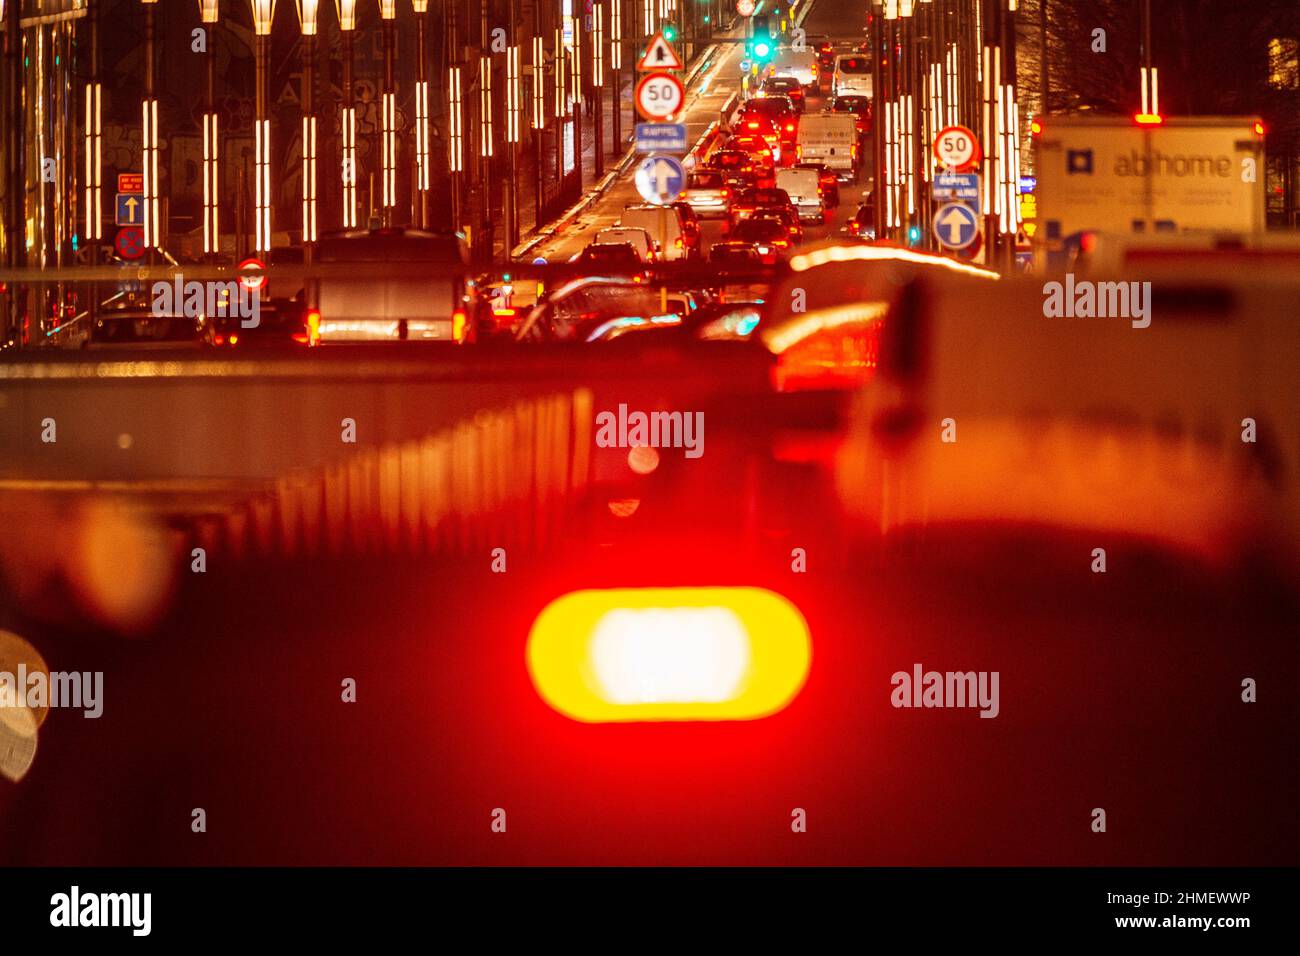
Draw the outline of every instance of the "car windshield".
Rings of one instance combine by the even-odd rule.
[[[758,220],[748,220],[737,227],[734,235],[737,240],[752,241],[769,241],[788,238],[788,232],[783,223],[773,218],[765,218]]]
[[[837,69],[842,73],[856,75],[867,74],[871,74],[871,64],[870,60],[864,57],[843,57],[838,62]]]
[[[688,178],[688,189],[720,189],[725,187],[725,181],[722,175],[718,173],[693,173]]]

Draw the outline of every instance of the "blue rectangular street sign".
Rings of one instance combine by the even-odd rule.
[[[685,124],[671,123],[637,123],[635,127],[635,148],[638,153],[685,153],[688,149]]]
[[[975,173],[963,173],[939,172],[935,175],[932,193],[932,198],[938,201],[946,201],[959,200],[964,201],[975,200],[979,198],[979,175]]]
[[[116,212],[115,225],[120,226],[129,226],[142,225],[144,220],[143,211],[143,194],[125,193],[116,193]]]

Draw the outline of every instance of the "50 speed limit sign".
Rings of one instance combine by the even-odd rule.
[[[645,119],[655,121],[668,120],[675,116],[684,103],[685,93],[682,83],[675,77],[669,74],[656,72],[649,74],[640,80],[635,89],[634,97],[637,109]]]
[[[980,162],[981,154],[978,139],[970,129],[962,126],[949,126],[940,131],[936,137],[933,146],[934,154],[940,165],[955,170],[971,167]]]

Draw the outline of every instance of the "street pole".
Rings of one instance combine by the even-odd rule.
[[[381,190],[381,221],[386,228],[394,225],[394,209],[396,202],[396,153],[397,149],[396,116],[395,54],[396,0],[380,0],[384,76],[381,100]],[[371,202],[373,208],[373,188]]]
[[[302,114],[302,236],[304,266],[309,270],[313,266],[317,236],[317,119],[315,112],[316,54],[318,30],[318,0],[298,0],[303,45]],[[307,277],[304,282],[304,297],[307,308],[314,308],[317,303],[315,281]]]
[[[342,224],[343,229],[355,229],[357,225],[357,208],[356,187],[358,176],[356,141],[356,115],[354,93],[354,44],[356,0],[338,0],[338,11],[342,44],[342,65],[341,144]]]
[[[509,44],[507,49],[506,104],[506,132],[508,169],[505,184],[506,231],[503,258],[508,258],[519,240],[519,206],[517,176],[519,147],[523,122],[521,56],[518,32],[518,0],[509,0],[508,20],[509,24]]]
[[[158,104],[155,93],[155,6],[158,0],[141,0],[145,15],[145,94],[142,106],[142,170],[144,191],[143,204],[143,234],[148,264],[156,263],[156,248],[159,242],[158,187]]]
[[[612,72],[612,155],[617,156],[621,150],[622,137],[621,122],[622,118],[621,83],[623,33],[623,7],[626,0],[611,0],[610,43],[610,64]]]
[[[545,54],[540,4],[534,3],[534,32],[532,40],[532,103],[532,132],[535,168],[534,173],[534,229],[540,229],[543,213],[544,167],[544,133],[546,122],[546,111]]]
[[[885,230],[885,203],[882,185],[886,167],[885,150],[886,112],[887,107],[884,92],[884,74],[882,66],[885,49],[885,28],[882,0],[872,0],[871,39],[871,48],[873,52],[872,123],[873,175],[871,193],[874,217],[873,225],[875,238],[883,239]]]
[[[217,261],[220,249],[219,202],[219,165],[220,155],[219,124],[215,102],[216,56],[215,45],[215,32],[219,17],[219,0],[202,0],[201,19],[204,25],[206,51],[205,55],[206,77],[205,101],[203,121],[204,176],[204,252],[206,261],[210,264]]]
[[[604,174],[604,124],[603,120],[604,46],[604,0],[596,0],[593,5],[592,44],[592,83],[595,112],[595,125],[594,174],[598,180]]]

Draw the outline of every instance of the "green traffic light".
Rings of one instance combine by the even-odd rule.
[[[754,52],[755,56],[761,59],[765,59],[771,55],[771,48],[769,43],[765,41],[757,41],[754,46]]]
[[[677,32],[676,27],[672,24],[664,24],[661,29],[661,32],[665,40],[670,42],[675,40],[677,36]]]

